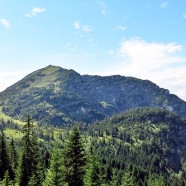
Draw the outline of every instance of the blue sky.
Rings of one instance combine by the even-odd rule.
[[[79,1],[65,0],[0,0],[0,91],[23,77],[33,71],[51,64],[60,66],[69,69],[73,69],[82,74],[90,74],[107,75],[120,74],[126,76],[132,76],[143,79],[148,79],[165,88],[169,89],[171,93],[176,94],[186,101],[186,39],[185,35],[186,31],[186,0],[169,0],[165,1],[161,0],[103,0],[77,0]]]

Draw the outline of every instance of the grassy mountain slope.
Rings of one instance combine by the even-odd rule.
[[[6,114],[17,119],[24,120],[29,113],[37,122],[49,124],[62,125],[71,123],[75,121],[89,123],[101,120],[114,114],[119,113],[131,108],[142,107],[155,107],[167,109],[177,113],[177,114],[186,118],[186,103],[175,95],[169,94],[169,91],[158,87],[157,85],[149,81],[130,77],[118,76],[104,76],[106,77],[97,76],[81,75],[72,70],[68,70],[53,66],[48,66],[48,67],[38,70],[30,74],[20,81],[0,93],[0,105],[3,109],[2,111]]]

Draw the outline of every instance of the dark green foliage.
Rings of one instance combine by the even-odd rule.
[[[86,157],[85,152],[80,134],[78,129],[76,128],[74,128],[71,134],[68,142],[65,148],[64,155],[64,163],[66,170],[65,179],[69,186],[82,186],[83,184],[83,178],[85,173]]]
[[[26,124],[23,129],[24,135],[20,143],[10,139],[8,135],[5,140],[4,133],[0,134],[0,166],[3,167],[0,171],[4,171],[3,175],[0,181],[0,185],[11,185],[15,183],[18,186],[56,186],[60,185],[79,186],[100,186],[118,186],[122,185],[149,186],[185,186],[186,172],[186,121],[174,114],[164,110],[152,108],[142,108],[133,110],[120,114],[101,122],[97,122],[89,126],[83,123],[80,127],[81,131],[84,135],[80,136],[80,131],[76,128],[72,129],[68,127],[59,130],[54,127],[41,126],[34,129],[29,116]],[[11,166],[6,166],[1,162],[7,162]],[[17,168],[17,157],[19,157],[19,167]],[[12,180],[17,172],[17,180]],[[39,145],[36,136],[40,136]],[[49,140],[45,140],[46,135],[49,136]],[[94,144],[94,148],[90,148],[90,144]],[[86,152],[83,148],[86,147]],[[17,149],[18,155],[17,154],[15,149]]]
[[[2,118],[0,121],[0,130],[4,130],[8,128],[11,129],[15,129],[16,130],[20,129],[17,124],[12,121],[14,120],[9,120],[9,119],[5,122]]]
[[[43,154],[43,159],[44,163],[43,161],[44,166],[43,164],[44,168],[48,169],[46,168],[49,168],[50,158],[50,153],[48,149],[45,149],[44,153]]]
[[[134,177],[133,177],[131,172],[128,171],[124,172],[124,174],[122,180],[121,186],[136,186],[139,185],[135,182]]]
[[[14,183],[10,178],[8,170],[7,172],[6,170],[3,181],[1,182],[0,183],[1,186],[13,186],[14,184]]]
[[[13,176],[12,174],[13,178],[14,180],[16,175],[16,170],[18,166],[18,156],[15,146],[13,138],[12,139],[10,145],[10,162],[12,170]]]
[[[46,173],[46,178],[43,184],[43,186],[64,186],[65,184],[65,171],[64,160],[62,155],[62,151],[58,148],[54,148],[52,152],[50,163],[50,166]]]
[[[7,146],[5,138],[5,135],[3,131],[1,131],[0,134],[0,179],[1,181],[4,177],[6,171],[7,173],[11,178],[12,180],[13,178],[12,172],[13,174],[12,168],[10,162],[10,158],[8,152]]]
[[[35,141],[35,144],[33,143],[34,144],[33,149],[34,155],[33,153],[33,158],[32,162],[33,160],[32,174],[30,178],[29,183],[28,185],[31,186],[41,186],[43,182],[44,178],[44,173],[43,164],[41,156],[39,147],[37,143],[37,141]]]
[[[150,186],[166,186],[164,177],[160,175],[152,175],[148,178],[147,183],[147,185]]]
[[[109,183],[110,186],[116,186],[121,185],[119,183],[119,179],[116,171],[114,169],[112,172],[112,178]]]
[[[84,185],[87,186],[100,186],[102,182],[101,177],[101,170],[100,161],[98,156],[95,151],[94,152],[92,148],[90,150],[89,156],[88,154],[87,161],[86,170],[84,178]]]
[[[150,175],[161,175],[165,180],[165,184],[169,185],[171,182],[171,176],[173,173],[180,177],[182,181],[186,178],[186,174],[184,166],[186,159],[185,153],[186,145],[186,121],[172,113],[164,110],[152,108],[144,108],[133,110],[114,116],[114,117],[89,127],[90,132],[89,133],[94,141],[98,143],[98,151],[102,161],[106,168],[106,179],[110,181],[111,175],[113,178],[112,172],[112,168],[116,170],[117,174],[120,172],[123,174],[129,174],[135,183],[141,186],[146,183]],[[121,182],[120,175],[117,180]]]
[[[35,185],[39,186],[42,184],[43,178],[43,170],[42,166],[43,166],[41,161],[40,152],[37,141],[37,137],[32,134],[32,131],[33,125],[32,125],[30,117],[28,116],[27,122],[23,129],[24,137],[23,135],[22,142],[23,146],[22,151],[19,168],[18,178],[20,186]]]

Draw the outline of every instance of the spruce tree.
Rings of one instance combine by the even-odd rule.
[[[100,166],[100,162],[98,156],[93,150],[93,148],[91,148],[90,151],[90,153],[87,159],[86,172],[85,171],[84,182],[84,186],[97,186],[101,185],[101,177]]]
[[[7,172],[6,170],[5,175],[3,180],[0,184],[2,186],[13,186],[14,184],[12,180],[10,178],[8,170]]]
[[[3,131],[1,131],[0,138],[0,180],[4,180],[3,179],[6,171],[8,171],[8,174],[11,175],[12,175],[12,170],[10,165],[10,161],[8,153],[7,148],[5,137],[5,135]]]
[[[37,141],[37,138],[32,132],[33,125],[31,121],[30,116],[28,116],[27,122],[25,126],[23,127],[23,131],[24,135],[22,139],[22,143],[23,147],[22,148],[22,152],[19,165],[18,178],[19,186],[35,185],[40,186],[43,178],[43,174],[41,160],[39,149]]]
[[[48,169],[46,174],[46,178],[43,184],[43,186],[64,186],[65,184],[65,174],[64,159],[62,155],[62,151],[59,149],[55,148],[52,152],[50,163],[50,165],[49,169]]]
[[[126,170],[124,173],[121,186],[137,186],[138,185],[134,180],[133,176],[132,176],[131,172]]]
[[[166,185],[165,182],[164,177],[160,175],[150,175],[147,181],[147,185],[150,186],[165,186]],[[174,182],[173,185],[179,185],[177,180],[175,184]]]
[[[30,178],[28,185],[31,186],[41,186],[44,180],[44,175],[43,162],[41,156],[39,147],[37,142],[37,138],[34,138],[33,141],[33,159],[32,176]]]
[[[76,128],[75,127],[70,135],[69,140],[65,149],[64,156],[64,162],[66,169],[65,179],[69,186],[82,186],[83,184],[83,179],[85,172],[86,159],[85,154],[85,149],[84,151],[82,140],[78,129]]]
[[[118,180],[119,182],[118,178],[119,180],[116,170],[114,170],[112,175],[112,179],[109,184],[111,186],[118,186]]]
[[[14,179],[15,179],[17,166],[18,166],[18,154],[17,154],[13,138],[12,139],[10,145],[10,163],[12,168],[13,178]]]

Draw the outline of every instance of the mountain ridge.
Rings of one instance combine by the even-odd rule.
[[[132,108],[141,107],[154,107],[161,108],[172,111],[185,118],[186,118],[186,102],[182,100],[177,96],[173,94],[170,94],[168,90],[161,88],[148,80],[141,80],[137,78],[117,75],[111,76],[104,76],[82,75],[71,69],[69,70],[56,66],[51,65],[33,72],[22,79],[2,92],[0,94],[0,105],[4,113],[14,118],[25,118],[27,114],[30,114],[37,122],[58,125],[64,125],[76,122],[84,122],[89,123],[105,119],[105,118]]]

